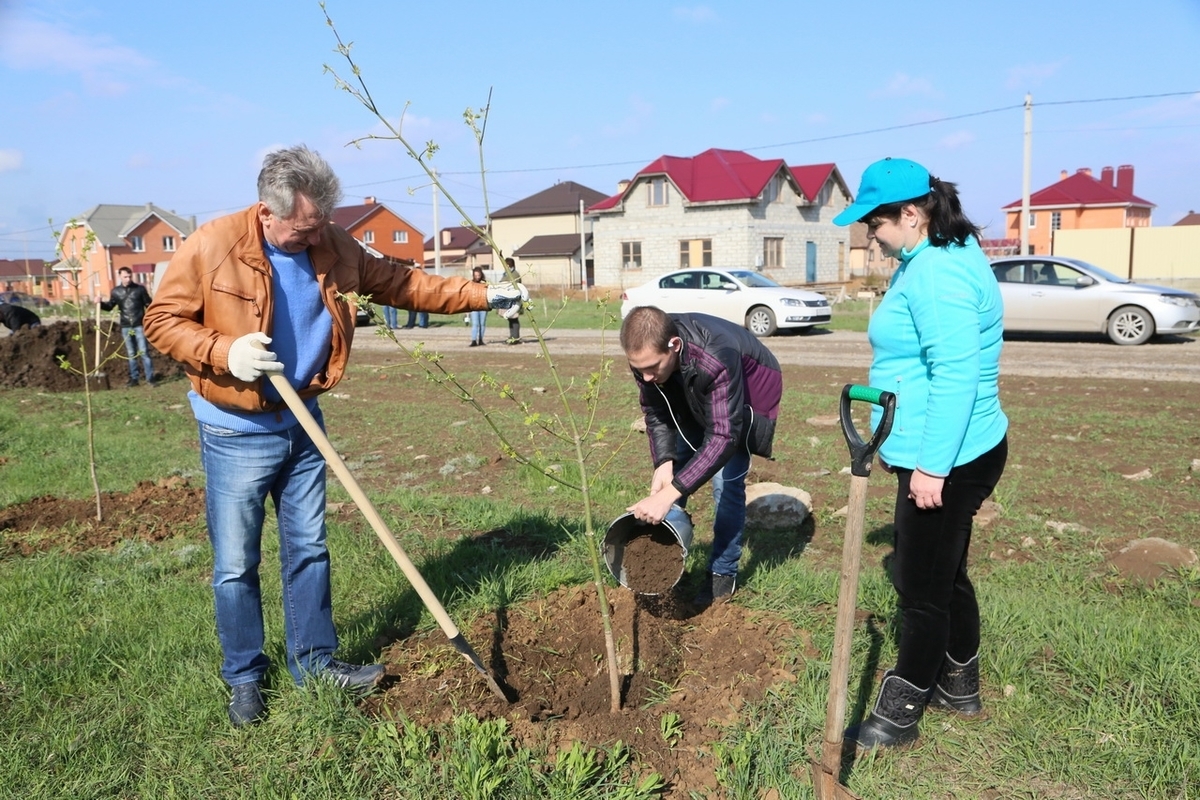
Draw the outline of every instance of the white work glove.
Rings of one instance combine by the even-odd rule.
[[[507,319],[515,319],[520,315],[525,303],[529,301],[529,292],[523,284],[514,285],[511,281],[497,284],[489,285],[487,289],[487,297],[490,308],[496,309],[501,316]]]
[[[282,372],[285,366],[278,361],[275,353],[265,349],[273,340],[262,332],[254,332],[235,339],[228,352],[228,371],[238,379],[247,382],[252,382],[268,372]]]

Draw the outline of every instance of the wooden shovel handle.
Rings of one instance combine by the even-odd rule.
[[[272,384],[315,444],[372,527],[377,536],[390,553],[437,622],[447,637],[452,640],[459,636],[459,631],[437,598],[382,519],[297,393],[282,373],[268,373]]]

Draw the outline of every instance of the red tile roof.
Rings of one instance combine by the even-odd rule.
[[[1200,225],[1200,213],[1193,211],[1188,211],[1190,212],[1173,225],[1179,226]]]
[[[450,240],[448,244],[443,238],[441,249],[465,250],[476,242],[479,238],[477,234],[469,228],[464,226],[450,226],[441,230],[450,234]],[[433,236],[424,241],[424,250],[433,251],[435,242]]]
[[[749,201],[758,196],[764,189],[768,181],[782,169],[787,169],[796,181],[805,197],[813,199],[836,168],[832,163],[788,168],[783,159],[762,160],[741,151],[712,148],[694,157],[662,156],[640,170],[623,191],[592,205],[587,211],[602,211],[614,208],[632,191],[640,178],[663,175],[670,179],[690,204]]]
[[[335,208],[331,216],[331,221],[343,228],[348,230],[374,213],[383,209],[384,205],[369,203]]]
[[[1154,205],[1130,192],[1097,179],[1084,170],[1080,171],[1030,195],[1030,208],[1048,207],[1107,206],[1121,205],[1142,206],[1152,208]],[[1004,206],[1005,209],[1019,209],[1023,202],[1019,199]]]

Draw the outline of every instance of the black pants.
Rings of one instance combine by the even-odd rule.
[[[973,517],[998,483],[1007,461],[1007,436],[991,450],[972,461],[951,469],[942,490],[942,508],[922,510],[908,496],[912,470],[897,469],[898,487],[895,511],[895,554],[891,579],[898,593],[901,623],[896,674],[920,688],[932,687],[946,653],[962,664],[978,652],[980,637],[979,610],[973,587],[967,573],[967,555],[971,538]]]

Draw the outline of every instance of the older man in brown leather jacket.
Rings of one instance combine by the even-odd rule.
[[[374,302],[428,312],[455,313],[493,308],[515,316],[528,295],[521,286],[475,284],[465,279],[436,277],[370,255],[345,231],[329,221],[341,195],[339,181],[323,158],[301,145],[268,154],[258,180],[259,202],[243,211],[210,222],[190,236],[171,261],[144,319],[145,334],[157,349],[184,364],[192,384],[188,396],[199,427],[201,456],[206,476],[206,515],[214,556],[213,584],[218,637],[223,651],[222,675],[233,691],[227,714],[235,727],[253,724],[267,716],[262,690],[270,664],[263,649],[265,635],[258,575],[266,496],[271,496],[278,517],[287,663],[296,684],[320,678],[352,691],[371,691],[383,677],[383,666],[350,664],[332,657],[339,645],[333,623],[325,521],[325,464],[322,456],[264,374],[282,372],[320,423],[317,396],[337,385],[344,375],[354,333],[356,308],[344,295],[369,295]]]

